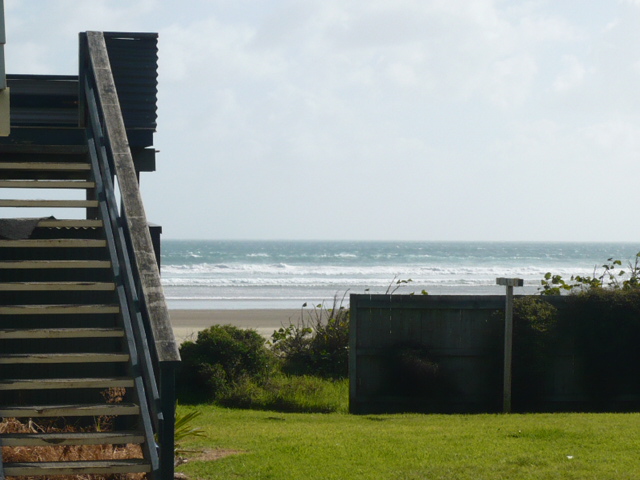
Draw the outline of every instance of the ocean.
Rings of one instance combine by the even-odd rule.
[[[345,307],[350,293],[384,293],[398,286],[396,293],[420,293],[424,290],[433,295],[477,295],[504,294],[504,287],[495,285],[497,277],[515,277],[524,279],[525,287],[515,289],[515,293],[533,294],[537,292],[544,274],[549,271],[567,278],[573,275],[593,275],[595,268],[605,263],[608,258],[620,259],[625,266],[640,250],[640,243],[472,242],[376,242],[354,241],[212,241],[164,240],[162,246],[162,278],[169,309],[298,309],[304,305],[331,304],[334,297],[345,298]],[[398,285],[396,281],[408,281]]]

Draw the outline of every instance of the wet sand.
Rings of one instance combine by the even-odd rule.
[[[300,310],[267,309],[263,310],[255,309],[246,310],[170,310],[170,317],[176,339],[179,343],[196,336],[198,331],[217,324],[230,324],[242,328],[253,328],[263,336],[268,337],[276,330],[282,326],[286,326],[291,322],[296,323],[300,317]]]

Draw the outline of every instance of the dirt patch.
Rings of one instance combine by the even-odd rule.
[[[204,450],[198,455],[189,459],[189,461],[214,461],[233,455],[237,455],[247,453],[246,451],[229,449],[208,449]]]

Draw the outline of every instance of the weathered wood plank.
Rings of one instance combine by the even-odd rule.
[[[124,337],[124,331],[120,328],[41,328],[39,329],[0,329],[0,339],[22,339],[63,338],[119,338]]]
[[[111,268],[111,261],[87,260],[19,260],[17,261],[0,261],[0,269],[106,269]]]
[[[4,144],[0,145],[0,152],[5,153],[32,154],[61,155],[80,155],[86,153],[86,145],[68,145],[70,144],[58,145],[36,144],[28,143],[23,143],[19,144]],[[61,129],[53,134],[56,138],[60,137],[61,132],[68,132],[69,128],[64,130]],[[34,137],[30,130],[28,134],[30,140]]]
[[[45,364],[68,363],[120,363],[129,361],[129,355],[125,353],[29,353],[27,354],[0,354],[0,364]]]
[[[46,446],[69,445],[103,445],[126,444],[139,444],[144,443],[144,436],[138,432],[128,431],[120,432],[73,432],[51,433],[16,433],[0,434],[0,438],[3,446],[15,447],[18,446]]]
[[[0,180],[0,188],[10,188],[33,189],[90,189],[95,188],[95,182],[89,181],[45,180]]]
[[[87,163],[65,163],[43,162],[0,162],[0,170],[10,170],[14,171],[17,170],[54,171],[89,171],[91,166]]]
[[[11,199],[0,199],[0,207],[32,208],[96,208],[98,205],[98,201],[90,200],[33,200]]]
[[[104,36],[101,32],[87,32],[88,50],[90,54],[90,61],[94,71],[97,89],[105,120],[105,129],[110,140],[116,174],[122,195],[122,204],[132,241],[135,260],[141,279],[142,289],[151,323],[152,335],[159,362],[171,363],[180,361],[180,356],[173,332],[156,262],[147,220],[141,197],[134,164],[127,138],[127,134],[122,116],[114,80],[111,71]]]
[[[134,386],[134,380],[130,378],[55,378],[51,379],[12,379],[0,380],[0,390],[34,390],[65,389],[84,389],[120,387],[130,388]]]
[[[80,404],[58,405],[15,406],[0,406],[0,417],[9,417],[22,418],[26,417],[35,418],[55,417],[59,416],[63,417],[96,416],[107,415],[111,416],[136,415],[140,414],[140,407],[132,403],[122,403],[118,404]]]
[[[115,284],[111,282],[8,282],[6,283],[0,283],[0,291],[111,291],[115,290]]]
[[[92,219],[56,219],[52,220],[41,220],[38,224],[38,228],[99,228],[103,226],[102,220]]]
[[[23,240],[0,240],[0,248],[103,248],[107,245],[106,240],[88,239],[25,239]]]
[[[11,315],[60,314],[106,314],[119,313],[119,306],[113,305],[96,304],[94,305],[18,305],[4,306],[0,307],[0,315]]]
[[[4,473],[8,476],[29,476],[98,474],[137,473],[150,472],[150,465],[145,460],[139,459],[129,459],[127,460],[82,461],[76,462],[31,462],[9,463],[4,464]]]

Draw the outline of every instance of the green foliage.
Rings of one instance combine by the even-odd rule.
[[[541,283],[540,293],[543,295],[559,295],[564,292],[569,292],[574,291],[581,292],[593,289],[606,288],[617,290],[631,290],[640,287],[640,251],[635,257],[633,262],[628,262],[628,271],[621,269],[622,265],[622,261],[609,258],[600,268],[600,272],[595,268],[593,276],[572,276],[568,282],[564,280],[561,275],[554,275],[550,272],[546,273]]]
[[[192,410],[183,412],[180,410],[176,409],[175,421],[174,446],[174,452],[176,457],[180,456],[193,451],[191,450],[186,450],[183,445],[184,442],[197,437],[206,437],[204,430],[202,428],[193,426],[193,421],[202,415],[202,410]]]
[[[291,376],[279,374],[274,374],[262,383],[246,378],[217,402],[221,405],[236,408],[245,408],[257,410],[270,410],[282,412],[313,413],[326,413],[339,412],[346,413],[348,409],[348,381],[323,379],[315,376]]]
[[[273,333],[270,343],[272,350],[281,361],[281,368],[284,373],[295,375],[315,375],[327,378],[346,378],[348,374],[349,310],[342,306],[342,301],[335,297],[331,308],[325,308],[324,304],[317,305],[305,316],[303,311],[299,322],[279,329]]]
[[[180,350],[182,361],[178,377],[178,392],[198,398],[203,397],[212,400],[227,393],[243,379],[247,377],[259,380],[265,378],[273,370],[273,357],[270,351],[266,348],[265,341],[256,331],[242,329],[229,325],[215,325],[198,333],[196,341],[186,341],[181,345]]]

